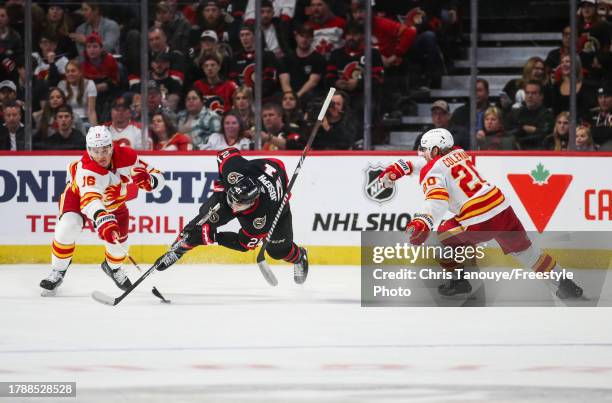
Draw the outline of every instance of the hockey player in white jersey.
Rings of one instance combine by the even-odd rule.
[[[538,272],[560,271],[561,269],[552,256],[533,246],[522,224],[509,204],[501,190],[480,176],[471,158],[463,149],[453,146],[453,138],[451,133],[445,129],[437,128],[426,132],[420,140],[419,154],[424,157],[426,164],[419,167],[409,161],[400,160],[385,169],[379,177],[386,186],[403,176],[419,172],[419,182],[425,196],[425,201],[406,228],[412,244],[419,245],[424,243],[434,228],[434,224],[440,222],[444,214],[449,210],[455,217],[441,222],[437,229],[438,240],[444,245],[453,247],[469,245],[473,245],[495,239],[505,254],[511,254],[526,267]],[[438,287],[440,294],[447,296],[470,293],[471,285],[467,280],[457,277]],[[564,299],[582,297],[583,290],[570,279],[562,279],[555,283],[557,297]],[[453,260],[442,260],[438,261],[445,270],[453,271],[463,266]]]
[[[104,241],[106,252],[101,266],[120,289],[126,289],[132,284],[121,266],[124,259],[128,234],[129,212],[126,204],[128,183],[133,183],[139,188],[149,192],[163,188],[164,184],[163,174],[141,160],[133,149],[112,144],[112,135],[105,126],[95,126],[90,128],[86,137],[87,150],[80,159],[71,163],[68,168],[70,180],[59,202],[60,217],[55,229],[52,247],[52,272],[39,284],[43,289],[42,296],[54,295],[63,280],[75,250],[75,243],[87,219],[92,221],[100,239]]]

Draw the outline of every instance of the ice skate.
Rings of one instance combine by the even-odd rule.
[[[308,258],[306,249],[300,246],[300,251],[301,257],[298,262],[294,264],[294,280],[296,284],[303,284],[306,280],[308,273]]]
[[[62,284],[66,271],[67,270],[59,270],[53,269],[49,275],[44,279],[40,282],[40,286],[43,290],[40,295],[46,297],[49,296],[55,296],[58,288]]]
[[[112,279],[119,288],[123,290],[127,290],[132,284],[123,268],[120,268],[113,270],[105,260],[101,265],[102,270]]]
[[[451,279],[446,282],[438,287],[438,291],[440,295],[449,297],[450,296],[455,296],[461,294],[468,294],[472,292],[472,287],[469,281],[464,279]]]
[[[569,279],[561,279],[557,290],[555,294],[559,299],[577,299],[582,297],[583,293],[583,289],[580,287],[573,281]]]

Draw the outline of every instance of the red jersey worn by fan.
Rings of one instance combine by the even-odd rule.
[[[164,141],[160,141],[154,144],[154,150],[165,151],[191,151],[193,148],[191,140],[191,137],[185,134],[176,132],[170,139]]]
[[[402,176],[415,173],[421,165],[419,182],[425,196],[425,201],[407,227],[411,243],[418,245],[426,241],[435,224],[440,222],[437,228],[437,239],[443,245],[453,247],[472,245],[492,240],[497,241],[505,254],[511,254],[525,266],[537,272],[548,272],[561,269],[553,257],[533,246],[522,224],[500,189],[483,178],[477,170],[472,158],[461,148],[453,148],[453,138],[451,133],[444,129],[432,129],[422,136],[420,151],[427,161],[425,165],[401,160],[387,168],[380,176],[385,187]],[[471,291],[471,287],[465,279],[459,278],[439,287],[439,293],[448,296]],[[559,298],[581,297],[583,291],[569,279],[559,281],[557,294]],[[439,264],[450,272],[463,267],[463,261],[459,262],[452,259],[439,259]],[[441,220],[448,210],[455,216],[447,220]]]

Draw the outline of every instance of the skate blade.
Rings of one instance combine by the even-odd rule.
[[[56,296],[57,292],[57,290],[49,290],[43,289],[41,292],[41,296],[44,297],[52,297]]]

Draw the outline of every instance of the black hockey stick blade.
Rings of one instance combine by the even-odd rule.
[[[165,298],[163,296],[155,286],[152,289],[152,294],[161,300],[160,302],[168,304],[171,303],[171,300],[168,300]]]

